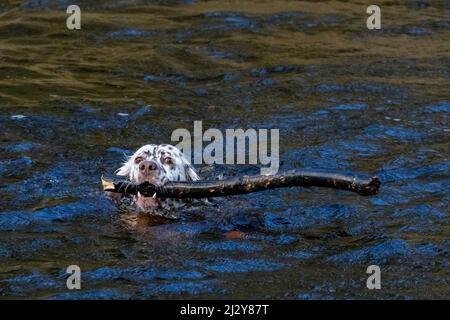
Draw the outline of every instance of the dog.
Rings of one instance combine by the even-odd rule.
[[[245,232],[237,230],[228,231],[228,226],[232,225],[234,229],[237,223],[228,221],[234,217],[218,209],[218,203],[207,198],[194,200],[190,199],[166,199],[155,196],[146,197],[139,193],[134,196],[126,196],[116,193],[106,192],[119,207],[122,213],[120,217],[125,226],[135,230],[142,230],[146,231],[148,227],[156,226],[181,219],[177,210],[189,203],[200,206],[208,206],[208,215],[212,212],[222,228],[226,230],[225,237],[231,239],[241,239],[247,236]],[[154,144],[149,144],[141,147],[118,168],[115,173],[122,176],[126,176],[132,183],[139,184],[147,181],[158,186],[163,186],[172,182],[183,181],[191,182],[200,180],[199,174],[180,150],[173,145],[165,144],[158,145]],[[256,225],[254,221],[259,223],[259,219],[239,216],[238,221],[250,221],[252,225]],[[194,214],[192,217],[197,221],[202,216]],[[179,235],[175,236],[184,239],[187,234]],[[249,228],[247,222],[245,222],[245,228]],[[168,236],[174,237],[174,233]]]
[[[173,145],[165,144],[158,145],[154,144],[149,144],[141,147],[131,156],[127,160],[115,173],[122,176],[127,176],[132,183],[140,184],[146,181],[158,186],[163,186],[171,182],[184,181],[192,182],[200,179],[198,173],[181,151]],[[166,199],[155,196],[151,197],[147,197],[139,193],[131,199],[138,209],[145,212],[149,212],[161,209],[169,209],[181,207],[184,201],[175,199]],[[111,196],[115,201],[122,197],[116,194]]]

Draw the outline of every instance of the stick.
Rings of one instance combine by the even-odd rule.
[[[284,173],[270,176],[261,176],[261,175],[237,177],[224,180],[210,181],[180,182],[172,182],[164,186],[156,186],[147,182],[139,185],[133,184],[125,179],[126,177],[117,176],[111,177],[102,177],[103,190],[113,192],[125,194],[132,194],[136,195],[138,192],[145,196],[156,196],[164,198],[207,198],[243,194],[277,188],[298,186],[305,187],[324,187],[347,190],[357,193],[364,196],[376,194],[381,184],[380,180],[375,176],[369,179],[361,177],[330,172],[302,170],[292,170]]]

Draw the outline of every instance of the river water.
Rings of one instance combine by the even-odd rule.
[[[366,5],[359,1],[152,1],[140,0],[102,1],[3,0],[0,7],[0,298],[78,299],[209,298],[293,299],[448,298],[450,293],[449,259],[450,123],[450,26],[450,1],[378,1],[382,14],[382,30],[366,29]],[[126,155],[147,143],[170,143],[171,132],[177,128],[193,129],[193,121],[202,119],[205,128],[280,128],[280,171],[295,168],[317,168],[379,176],[383,184],[378,196],[362,197],[342,190],[289,188],[219,199],[215,205],[190,206],[180,211],[181,219],[170,223],[149,217],[127,222],[100,190],[100,176],[117,168]],[[257,166],[199,166],[203,179],[257,173]],[[78,3],[82,13],[82,29],[66,30],[66,6]],[[66,289],[66,267],[73,264],[81,266],[82,290]],[[367,266],[379,265],[382,277],[381,290],[367,290]]]

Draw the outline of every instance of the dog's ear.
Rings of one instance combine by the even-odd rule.
[[[189,182],[200,180],[200,178],[196,170],[182,153],[180,151],[180,156],[182,163],[183,164],[186,177],[186,180]]]
[[[186,163],[185,164],[185,170],[187,182],[188,181],[190,182],[200,180],[200,178],[197,172],[193,166],[188,162]]]
[[[169,145],[172,149],[173,150],[170,150],[174,156],[175,156],[181,160],[181,163],[184,168],[185,175],[186,181],[190,182],[200,180],[200,178],[196,170],[191,164],[190,162],[182,152],[177,147]]]
[[[121,166],[123,167],[118,168],[115,172],[116,175],[127,176],[129,176],[131,172],[132,166],[132,159],[130,156],[130,159]]]

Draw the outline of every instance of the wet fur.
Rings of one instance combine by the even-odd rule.
[[[148,181],[157,185],[162,186],[171,182],[180,181],[196,181],[200,179],[197,172],[179,149],[174,146],[167,144],[156,145],[154,144],[148,144],[140,148],[130,157],[124,162],[122,166],[116,170],[116,174],[128,177],[131,182],[138,184]],[[149,197],[145,197],[140,194],[132,198],[137,208],[142,211],[150,211],[156,209],[168,209],[177,208],[183,205],[185,201],[174,199],[162,199]],[[139,165],[136,161],[144,161],[140,159],[153,162],[157,164],[157,169],[151,172],[151,176],[144,176],[140,170]],[[170,164],[166,163],[167,158],[170,158]]]

